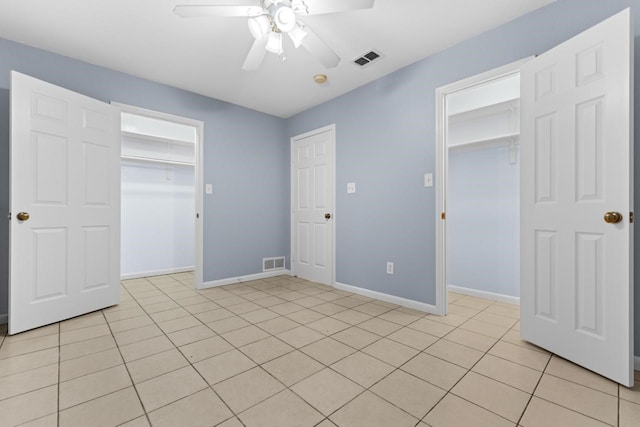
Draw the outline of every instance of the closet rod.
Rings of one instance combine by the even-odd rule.
[[[151,162],[167,164],[181,165],[188,166],[195,166],[194,163],[177,161],[171,160],[167,160],[157,159],[139,156],[122,155],[121,157],[122,159],[135,160]]]

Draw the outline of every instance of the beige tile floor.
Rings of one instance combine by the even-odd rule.
[[[6,325],[0,326],[0,426],[191,426],[258,427],[318,426],[322,427],[483,426],[640,426],[640,386],[629,390],[520,340],[517,306],[450,293],[450,315],[438,317],[294,278],[284,276],[200,291],[191,290],[191,273],[173,275],[123,281],[121,305],[14,336],[6,336]]]

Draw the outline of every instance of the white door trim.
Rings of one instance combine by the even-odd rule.
[[[126,112],[169,121],[195,127],[197,135],[195,151],[195,210],[196,214],[195,225],[195,245],[194,258],[195,267],[194,276],[194,289],[203,289],[203,201],[204,183],[203,172],[204,168],[202,164],[203,154],[203,143],[204,123],[198,120],[142,108],[130,105],[114,102],[110,104],[120,107],[122,112]]]
[[[441,214],[446,212],[446,198],[448,161],[447,138],[447,132],[446,99],[448,95],[478,85],[485,84],[490,81],[499,79],[518,72],[522,64],[529,61],[534,57],[530,57],[472,76],[436,89],[436,175],[436,207],[435,211],[436,247],[436,312],[440,315],[446,315],[448,310],[446,274],[446,220],[441,220]]]
[[[337,219],[336,212],[336,144],[336,126],[335,123],[300,134],[290,138],[290,259],[289,257],[291,275],[296,275],[292,258],[294,248],[295,234],[294,219],[293,215],[294,187],[293,183],[294,175],[293,163],[294,145],[296,141],[318,134],[331,131],[333,136],[333,148],[332,156],[333,170],[331,178],[333,183],[333,190],[332,203],[333,207],[332,218],[332,231],[331,254],[331,286],[335,286],[336,280],[336,223]]]

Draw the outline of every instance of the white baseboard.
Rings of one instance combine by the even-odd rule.
[[[281,270],[277,270],[242,276],[223,279],[216,280],[203,283],[202,287],[198,289],[203,289],[217,287],[237,283],[239,283],[267,278],[284,275],[292,276],[292,271],[285,269]]]
[[[436,306],[429,304],[396,296],[387,294],[358,287],[337,282],[335,284],[335,288],[376,299],[387,302],[422,311],[433,314],[437,314]]]
[[[155,276],[171,274],[194,271],[196,267],[192,266],[185,267],[169,269],[157,270],[135,273],[121,274],[120,280],[134,279],[139,278]]]
[[[4,324],[8,323],[8,314],[0,314],[0,324]]]
[[[513,304],[520,305],[520,298],[511,296],[484,291],[452,285],[447,285],[447,290],[449,291],[471,296],[483,298],[491,300]]]

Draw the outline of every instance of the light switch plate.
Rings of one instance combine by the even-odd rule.
[[[424,175],[424,186],[427,187],[433,187],[433,175],[432,173],[428,173]]]
[[[347,186],[347,194],[356,193],[356,188],[355,183],[348,183]]]
[[[213,188],[212,184],[206,184],[205,189],[206,194],[213,194]]]

